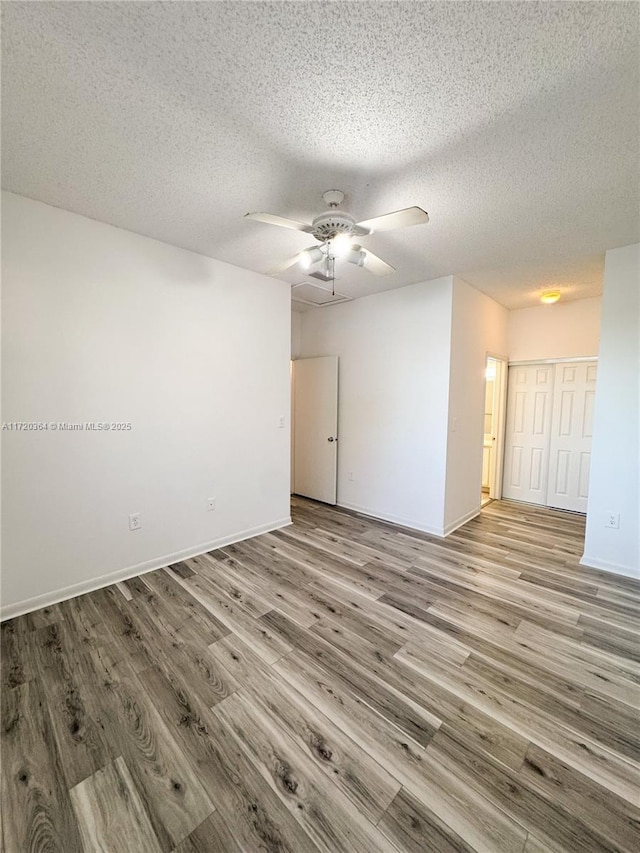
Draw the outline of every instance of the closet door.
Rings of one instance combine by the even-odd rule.
[[[549,473],[546,504],[553,507],[586,513],[588,492],[594,405],[597,368],[596,361],[570,364],[557,364],[554,386],[553,412],[550,444]]]
[[[554,368],[552,364],[516,365],[509,368],[503,489],[503,498],[544,505],[547,499],[547,494]]]

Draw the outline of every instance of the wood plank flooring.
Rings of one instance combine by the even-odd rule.
[[[8,853],[388,853],[640,851],[640,582],[579,566],[585,527],[580,516],[496,500],[445,541],[299,498],[293,501],[294,525],[6,622],[2,626],[2,849]]]

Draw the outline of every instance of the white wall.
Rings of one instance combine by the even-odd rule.
[[[111,581],[119,577],[286,523],[289,518],[289,431],[290,285],[11,194],[3,194],[3,421],[132,422],[131,432],[3,432],[3,615],[7,615]],[[128,513],[141,512],[142,528],[132,533],[128,527]],[[216,512],[206,512],[207,497],[217,498]]]
[[[301,348],[301,319],[302,315],[301,312],[291,310],[291,355],[292,359],[298,358]]]
[[[449,372],[453,278],[447,277],[304,313],[301,320],[301,357],[339,355],[339,407],[338,504],[366,513],[441,535],[443,530]]]
[[[594,297],[586,299],[563,302],[510,311],[508,319],[509,357],[510,361],[519,361],[560,358],[572,358],[598,355],[602,297]]]
[[[640,578],[639,533],[639,414],[640,338],[640,244],[607,251],[606,257],[599,358],[585,548],[583,564]],[[620,513],[620,529],[605,528],[605,520],[610,512]]]
[[[487,354],[506,358],[508,310],[458,278],[454,279],[450,365],[449,412],[449,428],[447,448],[446,493],[444,524],[445,534],[480,512],[485,399],[485,375]]]

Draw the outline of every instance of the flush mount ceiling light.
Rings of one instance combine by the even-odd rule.
[[[552,304],[556,302],[560,299],[561,295],[560,290],[553,290],[551,291],[547,291],[542,294],[540,298],[543,303],[548,304]]]
[[[248,213],[245,218],[312,234],[321,245],[308,248],[272,269],[269,274],[278,275],[297,263],[307,269],[312,265],[324,260],[326,266],[339,258],[363,268],[375,275],[384,275],[394,272],[394,268],[375,255],[371,251],[353,243],[353,238],[367,236],[379,231],[385,231],[429,222],[427,212],[416,206],[358,222],[350,215],[337,209],[344,199],[344,192],[335,189],[325,192],[322,197],[329,209],[315,218],[310,224],[291,220],[270,213]]]

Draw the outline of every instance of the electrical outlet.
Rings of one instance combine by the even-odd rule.
[[[619,529],[620,523],[620,514],[613,512],[607,512],[605,518],[605,527],[613,529]]]
[[[129,527],[132,532],[141,528],[141,520],[139,512],[129,515]]]
[[[215,511],[216,507],[216,498],[214,497],[212,498],[208,498],[207,501],[207,511]]]
[[[284,428],[285,426],[285,417],[283,416],[282,415],[279,419],[279,428]]]

